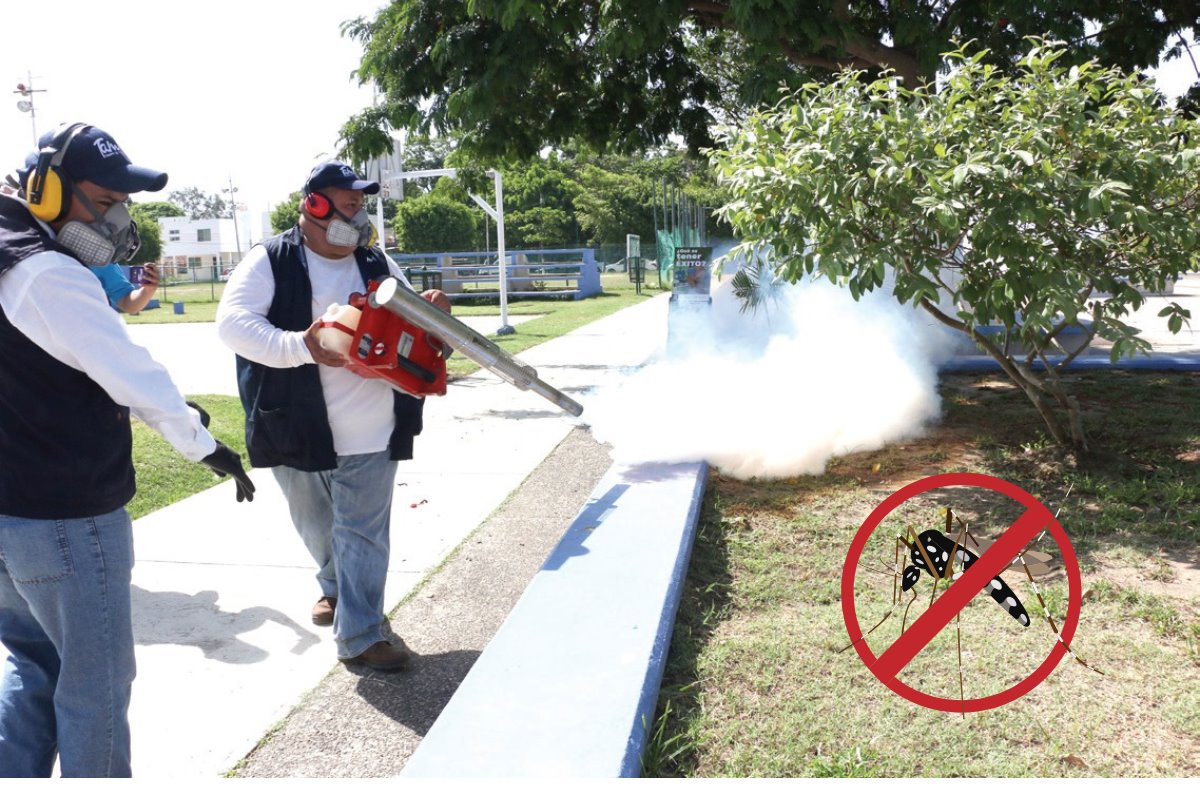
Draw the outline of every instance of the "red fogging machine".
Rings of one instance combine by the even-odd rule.
[[[347,353],[351,363],[347,368],[364,377],[388,380],[410,395],[421,397],[446,394],[446,361],[450,347],[519,389],[533,391],[575,417],[584,410],[579,403],[539,378],[535,369],[513,357],[493,342],[437,307],[392,277],[381,282],[371,281],[367,294],[351,296],[349,306],[333,306],[322,318],[322,341],[327,346]]]

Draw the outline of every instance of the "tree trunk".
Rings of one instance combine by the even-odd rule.
[[[1078,402],[1056,385],[1058,375],[1052,372],[1049,382],[1039,380],[1031,371],[1003,352],[989,339],[976,333],[973,327],[964,324],[951,317],[924,298],[920,304],[929,313],[940,322],[967,335],[990,356],[996,361],[1004,372],[1026,395],[1037,410],[1056,444],[1081,454],[1088,451]],[[1068,426],[1064,428],[1051,401],[1065,412]]]
[[[1083,429],[1079,406],[1077,401],[1058,388],[1047,388],[1045,382],[1036,379],[1009,357],[1004,358],[1011,363],[1013,370],[1018,376],[1018,384],[1034,404],[1057,444],[1067,448],[1078,454],[1086,453],[1088,448]],[[1051,399],[1067,415],[1067,426],[1064,428],[1052,404]]]

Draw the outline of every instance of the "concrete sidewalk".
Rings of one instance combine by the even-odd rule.
[[[283,499],[269,471],[252,471],[258,491],[253,504],[236,504],[232,484],[226,483],[136,521],[133,601],[138,670],[131,713],[135,776],[151,778],[216,777],[228,771],[332,669],[339,669],[330,631],[312,626],[309,613],[318,595],[312,563],[291,526]],[[415,460],[400,464],[393,510],[392,553],[385,606],[389,611],[469,534],[476,529],[579,423],[544,400],[482,372],[452,384],[447,396],[426,401],[425,432],[418,438]],[[666,295],[659,296],[520,354],[550,383],[587,405],[587,393],[617,380],[623,372],[646,362],[665,341]],[[225,351],[176,343],[163,358],[188,393],[232,393],[223,369],[232,373],[232,357]],[[206,348],[219,384],[198,385],[188,372],[198,373],[197,347]],[[199,324],[185,326],[199,339],[212,334]]]
[[[1177,281],[1171,294],[1148,296],[1142,307],[1132,312],[1124,321],[1141,331],[1140,336],[1152,345],[1154,354],[1191,354],[1200,353],[1200,271],[1183,275]],[[1184,308],[1190,310],[1192,315],[1190,327],[1185,327],[1177,334],[1170,333],[1166,318],[1158,316],[1159,312],[1173,303],[1177,303]]]

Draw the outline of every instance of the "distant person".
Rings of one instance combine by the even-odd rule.
[[[304,185],[298,225],[255,246],[233,272],[219,305],[216,320],[220,339],[236,353],[239,389],[246,416],[246,445],[253,466],[271,468],[288,502],[291,520],[318,567],[319,598],[312,611],[313,624],[333,627],[338,660],[382,670],[403,669],[412,652],[387,629],[383,602],[390,550],[390,513],[397,461],[413,458],[414,437],[421,433],[423,401],[395,390],[388,381],[364,378],[347,369],[347,356],[324,348],[318,338],[319,318],[331,304],[346,304],[353,293],[366,291],[369,280],[392,276],[409,285],[399,268],[374,243],[376,236],[365,209],[365,195],[378,193],[380,184],[361,179],[349,165],[328,161],[314,168]],[[431,289],[424,296],[449,311],[448,297]]]
[[[124,269],[121,265],[114,263],[99,267],[91,267],[92,271],[100,281],[112,307],[127,314],[136,314],[143,310],[154,296],[160,281],[158,266],[151,261],[133,269],[137,270],[138,286],[134,285],[126,276]]]
[[[129,777],[131,760],[128,709],[135,670],[131,609],[132,527],[125,505],[136,492],[129,416],[141,418],[187,458],[234,477],[238,499],[253,499],[254,488],[236,453],[210,436],[197,409],[189,408],[164,367],[129,339],[127,328],[111,310],[96,278],[86,268],[128,259],[139,245],[126,205],[130,193],[163,189],[167,174],[134,165],[107,132],[76,123],[43,136],[23,182],[0,195],[0,651],[5,657],[0,683],[0,777],[50,777],[57,756],[63,777]]]

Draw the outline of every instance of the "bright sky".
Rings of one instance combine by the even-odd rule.
[[[188,5],[160,0],[58,0],[50,4],[23,0],[4,0],[0,20],[6,43],[0,49],[0,76],[8,80],[9,104],[0,115],[0,173],[19,165],[34,146],[30,114],[17,110],[16,84],[33,78],[35,111],[38,134],[69,120],[92,123],[110,132],[135,163],[169,172],[170,182],[162,193],[138,195],[138,200],[165,199],[171,191],[194,185],[209,194],[227,189],[231,177],[239,199],[255,216],[299,188],[312,165],[336,152],[338,128],[352,115],[373,102],[370,88],[358,86],[351,76],[362,54],[358,42],[340,36],[340,23],[359,16],[373,17],[386,0],[341,0],[321,3],[296,0],[208,0]],[[1186,56],[1165,67],[1159,80],[1163,91],[1172,96],[1182,93],[1197,77]]]
[[[17,109],[16,84],[33,75],[34,105],[38,135],[68,120],[92,123],[109,132],[136,164],[169,172],[170,180],[163,192],[138,194],[136,200],[166,199],[170,191],[195,186],[208,193],[224,191],[232,177],[237,199],[255,213],[284,200],[300,187],[313,165],[336,151],[338,129],[350,116],[372,103],[372,92],[350,77],[361,57],[360,43],[340,35],[341,22],[360,16],[373,17],[385,0],[339,0],[327,3],[296,0],[207,0],[186,4],[153,0],[57,0],[52,3],[5,0],[0,15],[6,43],[0,49],[0,75],[8,102],[0,110],[0,174],[18,166],[35,147],[30,115]]]

